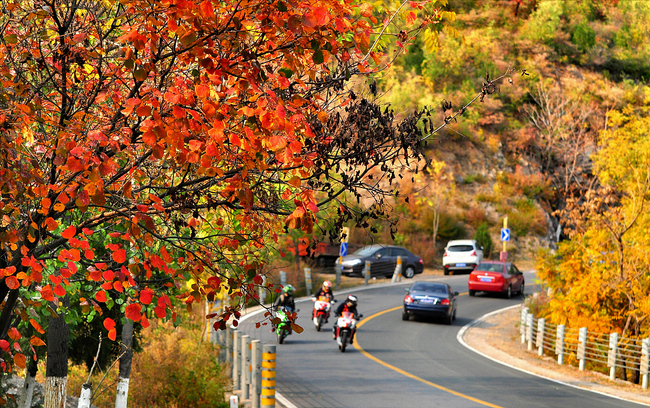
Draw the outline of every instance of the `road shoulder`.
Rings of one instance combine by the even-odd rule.
[[[576,367],[558,365],[554,357],[548,356],[538,356],[536,348],[532,351],[527,351],[527,344],[522,344],[518,324],[520,313],[520,307],[505,309],[496,313],[489,314],[467,326],[459,334],[459,340],[469,348],[491,359],[514,368],[555,381],[622,399],[650,405],[650,391],[644,390],[639,386],[631,384],[621,380],[610,381],[608,376],[596,372],[581,371]]]

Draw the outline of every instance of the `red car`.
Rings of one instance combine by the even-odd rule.
[[[483,261],[470,273],[468,284],[470,296],[474,296],[478,291],[502,293],[506,298],[510,298],[515,292],[523,296],[525,284],[523,273],[511,262],[491,261]]]

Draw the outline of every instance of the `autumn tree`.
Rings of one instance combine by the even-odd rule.
[[[593,157],[595,174],[598,178],[598,186],[579,199],[570,202],[567,208],[567,218],[575,221],[569,225],[570,240],[560,243],[557,256],[545,256],[538,275],[552,291],[547,313],[550,320],[558,324],[569,324],[602,333],[617,332],[623,337],[645,339],[650,331],[648,319],[650,312],[650,278],[647,271],[650,266],[650,240],[647,233],[650,223],[648,204],[650,197],[650,140],[647,136],[650,131],[650,117],[646,109],[628,108],[620,112],[611,112],[608,130],[601,132],[599,150]],[[633,381],[638,382],[638,371]]]
[[[20,321],[42,332],[37,316],[49,316],[48,307],[58,316],[66,315],[60,300],[70,293],[75,280],[93,284],[87,296],[69,307],[87,306],[101,318],[109,339],[116,340],[116,320],[101,316],[102,304],[120,299],[120,310],[128,319],[146,326],[148,318],[173,318],[171,296],[151,283],[157,275],[166,277],[165,286],[185,289],[184,283],[192,279],[195,285],[177,298],[188,305],[226,293],[238,300],[220,312],[214,327],[223,328],[231,316],[239,317],[238,307],[257,296],[256,286],[262,283],[263,260],[257,250],[275,241],[278,228],[311,230],[318,210],[332,204],[341,205],[341,221],[352,216],[338,199],[345,192],[358,196],[367,192],[381,200],[386,190],[367,184],[366,176],[376,168],[390,184],[400,170],[394,163],[417,163],[424,134],[436,131],[423,110],[399,122],[391,111],[347,87],[348,81],[384,67],[372,30],[379,24],[370,5],[327,0],[316,3],[285,1],[210,1],[82,0],[38,1],[3,1],[0,19],[0,187],[1,299],[0,336],[18,341]],[[454,17],[429,2],[399,5],[408,28],[395,30],[389,23],[380,30],[397,41],[383,44],[402,46],[422,29],[436,34],[444,19]],[[26,366],[25,351],[3,340],[4,369]],[[37,336],[31,340],[35,348],[43,343]],[[353,217],[374,217],[371,210]]]

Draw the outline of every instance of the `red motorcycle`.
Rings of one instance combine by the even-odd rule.
[[[353,313],[345,311],[338,318],[336,325],[336,335],[335,339],[338,345],[341,352],[345,352],[347,344],[352,344],[354,336],[356,329],[357,319],[355,319]],[[358,318],[359,320],[364,316],[359,314]]]
[[[317,299],[313,296],[311,300],[316,303],[314,303],[314,308],[312,314],[312,318],[317,331],[320,331],[323,323],[329,318],[331,304],[336,302],[335,300],[329,301],[328,297],[322,296]]]

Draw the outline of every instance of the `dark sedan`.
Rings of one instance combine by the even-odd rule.
[[[408,278],[412,278],[417,274],[421,274],[424,270],[422,257],[415,255],[405,248],[397,246],[381,245],[378,244],[364,247],[347,256],[343,257],[342,263],[343,267],[342,272],[344,275],[362,277],[366,261],[369,261],[370,271],[370,277],[378,277],[383,276],[388,278],[392,277],[396,268],[398,257],[402,258],[402,276]]]
[[[418,315],[427,316],[439,317],[443,319],[445,323],[450,324],[456,317],[456,298],[459,293],[453,290],[449,285],[444,283],[424,282],[416,282],[409,288],[404,288],[408,292],[404,298],[402,320],[409,320],[410,316]]]

